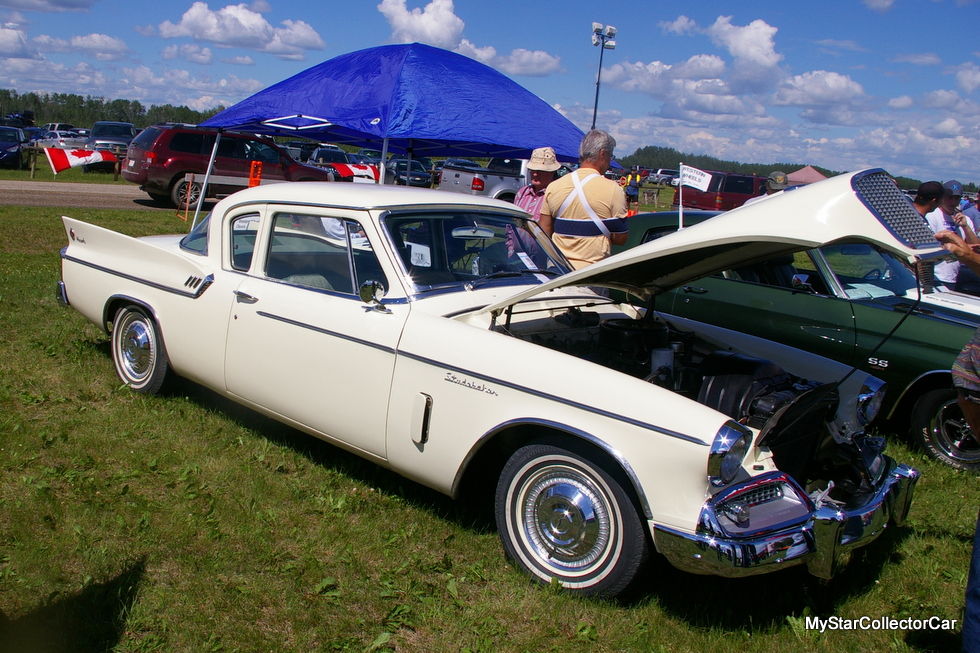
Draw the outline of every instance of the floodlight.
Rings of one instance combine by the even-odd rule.
[[[616,36],[617,30],[615,27],[611,26],[606,26],[605,29],[605,36],[608,38],[612,38]]]

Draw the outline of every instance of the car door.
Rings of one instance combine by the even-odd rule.
[[[658,310],[780,342],[847,363],[853,362],[855,348],[854,318],[850,301],[832,295],[809,253],[801,253],[794,257],[775,259],[732,270],[685,285],[657,301]]]
[[[928,304],[915,305],[917,280],[901,260],[866,243],[850,243],[823,247],[818,253],[841,293],[849,297],[854,311],[857,347],[855,364],[889,383],[897,394],[912,380],[932,371],[948,371],[959,351],[973,333],[973,323],[947,317]]]
[[[385,457],[385,423],[397,342],[408,314],[408,303],[389,302],[385,310],[366,306],[357,295],[358,284],[370,279],[380,280],[390,290],[371,243],[363,236],[358,220],[360,214],[338,210],[315,212],[287,207],[268,207],[266,221],[249,273],[238,286],[228,330],[225,370],[227,392],[304,427],[378,457]]]

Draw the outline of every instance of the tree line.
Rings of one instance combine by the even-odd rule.
[[[129,122],[139,128],[162,122],[176,122],[197,124],[224,110],[223,105],[202,113],[184,106],[162,105],[151,105],[148,109],[140,102],[120,99],[108,100],[102,97],[84,96],[75,94],[49,93],[40,94],[32,92],[21,94],[9,89],[0,89],[0,117],[17,114],[22,116],[33,114],[33,121],[38,126],[53,122],[64,122],[80,127],[90,128],[95,122],[103,120]]]
[[[677,169],[680,162],[699,169],[723,172],[729,172],[767,176],[776,170],[790,173],[804,167],[804,164],[784,163],[763,164],[755,163],[741,163],[721,160],[714,157],[680,152],[672,148],[648,146],[636,150],[633,154],[617,159],[625,168],[634,165],[646,167],[655,170],[659,168]],[[920,180],[904,177],[894,177],[901,189],[915,189],[920,185]],[[829,177],[842,173],[817,166],[813,166],[816,170]],[[976,192],[977,188],[973,182],[964,185],[968,192]]]

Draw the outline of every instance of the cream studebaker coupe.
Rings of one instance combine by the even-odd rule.
[[[687,572],[736,577],[805,564],[814,575],[830,578],[855,547],[867,544],[908,513],[918,472],[885,456],[883,440],[862,430],[875,415],[884,389],[880,380],[824,358],[755,337],[662,315],[653,310],[656,294],[712,272],[858,235],[909,255],[930,237],[908,219],[909,204],[885,172],[877,170],[834,178],[797,192],[812,210],[791,220],[755,220],[748,210],[685,229],[574,273],[528,215],[508,203],[428,190],[312,182],[265,185],[230,195],[185,236],[132,238],[66,217],[60,299],[108,332],[117,373],[135,391],[156,393],[174,373],[451,496],[495,493],[496,520],[506,554],[534,577],[585,595],[615,596],[629,586],[652,550]],[[626,291],[632,303],[614,301]]]

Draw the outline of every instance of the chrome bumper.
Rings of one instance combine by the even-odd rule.
[[[60,306],[69,308],[70,304],[67,296],[66,287],[63,281],[59,280],[57,283],[57,299]]]
[[[747,531],[744,535],[734,534],[721,523],[720,508],[725,498],[745,489],[737,487],[707,502],[703,508],[697,531],[694,535],[653,524],[654,540],[658,550],[676,567],[690,573],[737,577],[766,573],[798,564],[806,564],[811,574],[829,579],[847,559],[851,550],[868,544],[877,538],[890,522],[900,526],[908,514],[919,472],[888,458],[889,468],[878,483],[876,492],[861,506],[847,510],[828,504],[816,507],[792,479],[780,473],[769,474],[749,481],[754,492],[777,486],[794,494],[790,499],[803,511],[796,517],[769,529]]]

